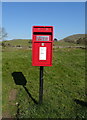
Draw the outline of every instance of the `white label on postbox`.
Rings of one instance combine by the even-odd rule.
[[[49,41],[49,36],[36,36],[36,40],[39,41]]]
[[[40,49],[39,54],[39,60],[46,60],[46,47],[40,47],[39,51]]]

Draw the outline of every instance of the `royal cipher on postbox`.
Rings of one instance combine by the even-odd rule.
[[[53,41],[53,26],[33,26],[32,29],[32,65],[35,66],[52,66],[52,55]]]

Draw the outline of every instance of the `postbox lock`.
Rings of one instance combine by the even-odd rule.
[[[46,43],[41,43],[42,46],[46,45],[44,44]]]

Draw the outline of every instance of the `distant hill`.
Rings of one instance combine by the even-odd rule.
[[[32,40],[30,39],[14,39],[12,40],[3,41],[1,44],[0,42],[0,46],[1,45],[4,47],[31,47]]]
[[[72,35],[65,38],[59,41],[69,42],[72,43],[81,44],[85,44],[86,41],[87,43],[87,37],[85,37],[85,34],[74,34],[76,35]]]

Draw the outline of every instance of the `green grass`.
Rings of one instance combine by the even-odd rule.
[[[30,40],[27,39],[23,40],[25,39],[15,39],[17,40],[4,41],[2,42],[6,44],[5,45],[9,46],[7,45],[10,44],[10,46],[19,46],[19,45],[23,47],[27,47],[31,46],[31,43],[28,43],[32,41],[29,39]]]
[[[53,45],[58,46],[86,46],[83,44],[78,44],[67,42],[66,42],[62,40],[58,41],[53,43],[55,44]]]
[[[2,108],[1,110],[2,106],[1,108],[2,104],[2,54],[1,50],[2,52],[2,47],[0,47],[0,119],[2,114]]]
[[[51,67],[44,67],[44,85],[43,104],[41,105],[37,105],[33,102],[24,89],[23,86],[15,84],[12,75],[13,72],[22,72],[25,77],[27,81],[26,87],[34,99],[38,101],[39,93],[39,67],[32,66],[31,53],[33,51],[26,49],[21,49],[6,47],[8,48],[3,48],[3,52],[2,56],[3,60],[2,67],[3,88],[2,90],[3,92],[2,96],[3,100],[2,104],[3,114],[4,115],[8,114],[12,116],[12,117],[27,118],[75,118],[79,120],[86,117],[87,109],[87,107],[81,105],[76,103],[74,100],[77,99],[81,101],[85,101],[85,54],[85,50],[81,49],[65,48],[60,49],[58,48],[54,49],[53,54],[53,66]],[[16,89],[17,91],[16,100],[9,101],[9,96],[11,91]],[[17,115],[17,111],[19,112]],[[15,104],[18,103],[18,105]]]
[[[16,40],[4,41],[3,42],[12,44],[13,45],[28,45],[29,40],[27,39],[23,40],[25,39],[16,39]]]

